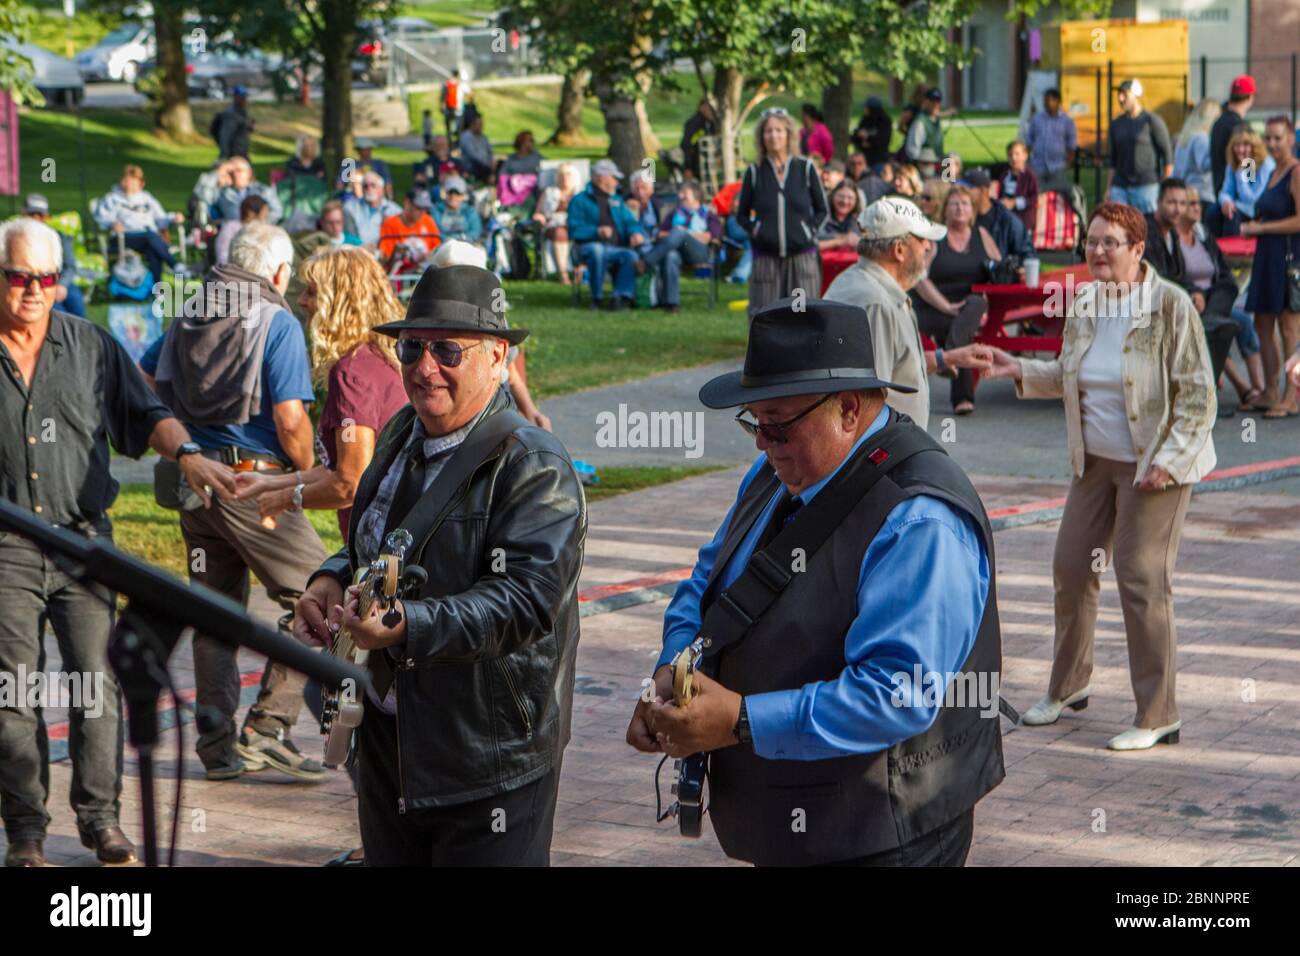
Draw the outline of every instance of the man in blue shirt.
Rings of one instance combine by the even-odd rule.
[[[608,306],[611,310],[628,308],[635,304],[637,265],[641,262],[637,249],[647,240],[636,216],[616,193],[622,173],[612,160],[602,159],[593,164],[591,183],[571,200],[567,215],[567,223],[571,240],[577,244],[577,259],[587,267],[593,308],[600,308],[605,274],[614,271],[613,291]]]
[[[306,407],[314,398],[303,330],[282,296],[292,273],[293,245],[282,228],[251,222],[232,241],[229,265],[216,267],[205,277],[203,305],[175,318],[164,337],[142,357],[142,370],[154,380],[159,395],[187,427],[198,452],[226,463],[238,473],[303,471],[313,467],[314,437]],[[208,509],[193,507],[184,488],[181,493],[181,527],[186,543],[191,578],[247,605],[250,569],[266,587],[270,597],[291,611],[309,576],[325,559],[323,543],[301,510],[302,483],[295,488],[294,508],[271,519],[262,519],[256,500],[217,501]],[[235,648],[200,634],[193,641],[197,704],[213,715],[196,748],[210,780],[225,780],[269,766],[304,780],[322,780],[325,769],[302,755],[287,736],[302,709],[304,677],[269,662],[259,695],[237,736],[234,719],[242,690]]]
[[[960,469],[915,423],[886,406],[886,389],[914,390],[877,379],[865,313],[854,305],[785,299],[754,315],[744,371],[713,379],[700,392],[708,407],[743,407],[736,420],[755,437],[760,456],[744,477],[735,503],[664,615],[664,646],[653,675],[655,696],[638,704],[626,736],[635,749],[678,757],[706,751],[710,755],[709,815],[725,852],[761,864],[853,862],[876,865],[963,864],[970,844],[974,803],[1003,779],[997,687],[1000,657],[991,534],[982,504]],[[721,634],[716,608],[747,623],[740,639],[705,655],[703,672],[695,675],[697,696],[683,706],[673,700],[672,660],[700,636]],[[856,502],[821,540],[802,539],[787,559],[776,536],[817,522],[838,501]],[[750,566],[757,566],[777,599],[755,616],[745,611]],[[773,562],[751,560],[758,550]]]
[[[1073,165],[1077,144],[1077,127],[1069,114],[1061,110],[1061,93],[1053,87],[1044,93],[1043,100],[1044,109],[1031,117],[1026,130],[1025,141],[1030,148],[1029,165],[1036,173],[1041,191],[1069,191],[1068,172]]]

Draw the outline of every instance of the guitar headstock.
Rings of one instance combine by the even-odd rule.
[[[703,652],[702,638],[697,638],[694,642],[676,655],[670,665],[673,673],[674,700],[680,707],[689,703],[695,695],[694,674],[698,668]]]

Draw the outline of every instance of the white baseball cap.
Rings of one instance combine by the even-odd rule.
[[[933,241],[939,241],[947,235],[947,227],[929,220],[913,202],[904,198],[889,196],[880,199],[870,205],[860,214],[859,223],[864,239],[889,239],[902,237],[910,234]]]

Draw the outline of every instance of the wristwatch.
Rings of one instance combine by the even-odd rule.
[[[197,443],[191,440],[183,443],[178,446],[175,456],[178,462],[184,456],[194,454],[200,454],[202,450],[201,446]]]
[[[747,744],[752,743],[752,737],[749,722],[746,703],[746,699],[742,697],[737,720],[733,730],[733,734],[741,744]]]
[[[947,371],[947,366],[944,359],[943,348],[936,348],[935,353],[936,371],[941,375]]]
[[[303,506],[303,492],[305,485],[302,483],[298,483],[293,490],[291,498],[293,511],[301,511]]]

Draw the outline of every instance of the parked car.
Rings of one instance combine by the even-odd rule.
[[[186,51],[187,90],[190,96],[196,98],[225,99],[234,85],[242,85],[251,90],[274,89],[277,74],[282,75],[285,89],[296,89],[298,82],[296,72],[278,55],[254,49],[243,51],[220,49],[194,53]],[[151,61],[143,65],[135,86],[143,93],[157,64]]]
[[[84,82],[134,82],[142,64],[155,56],[155,43],[152,23],[138,21],[127,21],[112,31],[98,43],[78,54],[74,60]]]
[[[61,57],[33,44],[19,44],[6,40],[3,48],[14,52],[32,63],[33,70],[32,83],[44,97],[47,106],[75,106],[84,97],[84,85],[81,75],[73,61]]]

